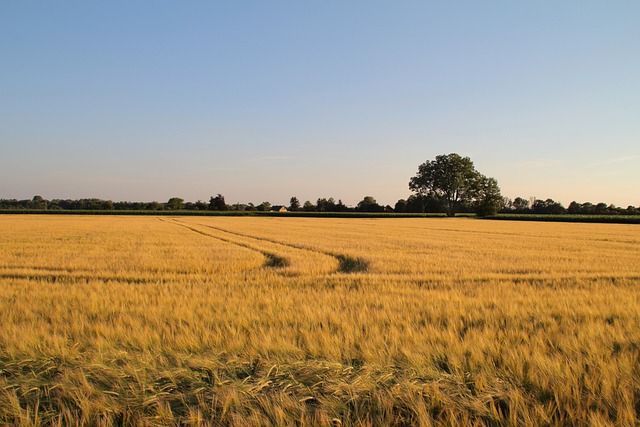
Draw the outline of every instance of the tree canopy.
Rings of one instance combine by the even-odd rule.
[[[166,204],[167,208],[171,210],[178,210],[183,209],[184,205],[184,200],[181,198],[175,197],[171,197]]]
[[[469,157],[463,157],[455,153],[436,156],[435,160],[428,160],[419,166],[416,176],[412,177],[409,182],[409,189],[421,195],[434,197],[442,202],[448,216],[453,216],[464,205],[473,210],[480,215],[489,215],[494,214],[501,208],[503,201],[497,181],[493,178],[489,178],[483,175],[476,170],[473,163]]]
[[[301,208],[300,203],[297,197],[296,198],[295,196],[290,199],[289,211],[294,212],[299,211]]]
[[[210,199],[209,204],[209,210],[222,211],[227,210],[227,206],[224,198],[221,194],[217,194],[217,196],[213,197],[213,195]]]
[[[384,212],[384,207],[378,204],[376,200],[373,196],[365,196],[356,206],[355,210],[359,212]]]

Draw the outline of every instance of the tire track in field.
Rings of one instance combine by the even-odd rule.
[[[238,242],[221,237],[212,235],[182,223],[174,219],[171,223],[173,224],[187,229],[198,234],[224,242],[257,252],[261,254],[265,257],[265,262],[262,266],[273,268],[281,268],[289,266],[290,264],[289,260],[275,253],[264,250],[245,243]],[[166,222],[162,218],[161,221]]]
[[[19,265],[6,265],[0,267],[0,270],[28,270],[48,272],[61,273],[70,273],[74,272],[74,270],[67,268],[53,267],[41,266]]]
[[[0,266],[0,279],[26,280],[53,283],[76,284],[81,283],[83,284],[97,281],[104,282],[118,282],[132,284],[163,283],[169,282],[175,280],[182,280],[189,277],[189,274],[177,272],[171,273],[171,277],[148,277],[134,276],[118,273],[109,274],[109,272],[105,272],[99,273],[91,270],[53,267],[39,266],[28,266],[10,265],[10,266]]]
[[[103,282],[115,282],[132,284],[165,283],[167,280],[159,278],[124,277],[86,274],[62,274],[40,273],[22,273],[0,272],[0,279],[15,280],[25,280],[52,283],[75,284],[87,284],[98,281]]]
[[[284,246],[299,250],[307,251],[317,253],[335,258],[338,262],[339,267],[335,273],[352,273],[367,272],[369,267],[369,263],[366,259],[357,257],[352,257],[348,255],[329,251],[323,251],[304,245],[287,243],[267,238],[254,236],[242,233],[227,230],[219,227],[203,224],[198,224],[198,225],[225,233],[237,236]]]

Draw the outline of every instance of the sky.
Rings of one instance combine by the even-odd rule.
[[[368,194],[389,205],[409,196],[408,182],[422,162],[453,152],[470,157],[479,172],[497,179],[504,196],[555,200],[567,205],[573,200],[612,203],[618,206],[640,206],[640,2],[636,0],[436,1],[329,0],[325,1],[107,1],[0,1],[0,198],[98,198],[114,200],[164,201],[177,196],[189,201],[206,200],[220,192],[228,202],[287,204],[293,195],[302,201],[333,197],[353,206]]]

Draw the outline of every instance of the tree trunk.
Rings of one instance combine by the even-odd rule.
[[[447,217],[454,217],[455,215],[455,210],[454,208],[455,204],[453,201],[449,200],[447,204]]]

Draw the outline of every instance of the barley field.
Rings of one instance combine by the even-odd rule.
[[[640,426],[640,225],[485,221],[465,218],[349,219],[330,218],[25,216],[0,216],[0,425],[41,426],[93,425],[180,426],[431,426],[545,426]]]

